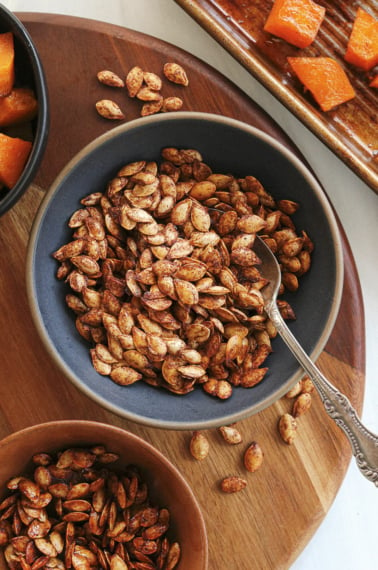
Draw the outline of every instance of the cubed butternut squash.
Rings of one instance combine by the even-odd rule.
[[[358,8],[344,58],[349,63],[366,71],[378,64],[378,20],[362,9]]]
[[[288,61],[296,75],[301,82],[311,93],[323,111],[328,111],[341,104],[355,97],[355,92],[342,66],[335,60],[329,57],[287,57]]]
[[[14,88],[9,95],[0,98],[0,127],[6,127],[26,122],[32,120],[37,114],[38,108],[38,104],[35,96],[33,90],[26,88]]]
[[[31,142],[15,137],[10,137],[0,132],[0,183],[10,189],[14,187],[21,175],[30,153],[32,146]]]
[[[7,95],[10,93],[13,87],[15,78],[15,70],[14,61],[15,57],[13,32],[7,32],[0,34],[0,97]]]
[[[370,80],[369,86],[374,88],[378,88],[378,74],[376,75],[375,76],[371,81]]]
[[[319,5],[311,0],[275,0],[275,1],[264,26],[264,30],[278,37],[299,48],[306,48],[313,42],[323,21],[326,11],[324,7]]]

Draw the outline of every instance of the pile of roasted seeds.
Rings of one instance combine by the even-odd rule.
[[[189,149],[163,148],[161,163],[140,160],[123,166],[103,191],[82,198],[82,207],[73,213],[68,223],[73,238],[52,254],[59,263],[57,277],[68,283],[72,291],[66,297],[67,304],[76,315],[76,329],[91,345],[90,352],[94,368],[117,383],[126,386],[142,380],[153,386],[165,388],[177,394],[186,394],[199,385],[209,394],[224,399],[231,397],[234,386],[252,387],[263,379],[268,369],[264,364],[271,351],[271,339],[276,336],[276,330],[264,311],[261,289],[267,284],[259,271],[259,260],[253,249],[256,233],[261,236],[278,257],[282,271],[282,290],[296,291],[301,276],[310,269],[313,243],[303,230],[299,235],[291,218],[299,204],[289,200],[276,201],[253,176],[238,178],[230,174],[214,173],[197,150]],[[294,319],[295,315],[287,301],[280,299],[279,307],[285,319]]]
[[[180,544],[169,540],[167,534],[170,524],[170,512],[164,507],[160,507],[151,502],[148,488],[137,466],[130,465],[120,472],[113,467],[119,456],[107,451],[102,445],[85,449],[71,448],[55,454],[39,453],[33,456],[33,470],[30,476],[22,475],[13,477],[7,484],[10,493],[0,502],[0,545],[4,550],[4,556],[8,567],[15,570],[36,570],[40,568],[62,570],[72,568],[76,570],[108,569],[115,570],[174,570],[180,558]]]

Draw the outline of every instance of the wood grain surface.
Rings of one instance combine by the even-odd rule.
[[[182,91],[185,109],[219,113],[241,119],[268,132],[289,146],[290,142],[276,124],[235,86],[213,69],[189,54],[161,41],[127,29],[92,21],[60,16],[23,13],[19,14],[35,41],[43,63],[48,83],[51,108],[51,126],[47,151],[34,184],[15,207],[0,219],[0,324],[2,332],[0,347],[0,438],[29,425],[56,419],[92,419],[117,425],[141,436],[158,448],[180,469],[193,489],[203,510],[209,538],[209,570],[262,570],[288,568],[308,542],[326,514],[340,486],[351,457],[346,438],[327,417],[317,395],[308,414],[299,419],[299,433],[294,445],[286,446],[277,435],[277,420],[282,413],[291,409],[291,402],[285,399],[239,424],[244,442],[237,446],[227,446],[214,429],[208,432],[212,450],[204,462],[197,462],[189,455],[188,446],[191,433],[149,428],[122,419],[103,409],[75,388],[54,365],[38,336],[28,308],[25,284],[25,260],[28,238],[33,219],[45,191],[68,160],[89,141],[114,125],[96,115],[93,103],[109,93],[96,79],[96,72],[107,67],[124,76],[134,64],[159,73],[165,61],[174,60],[183,65],[191,78],[190,87]],[[360,413],[364,389],[364,323],[361,293],[355,266],[348,242],[342,232],[345,261],[345,282],[341,308],[332,335],[318,361],[319,367],[349,398]],[[247,473],[242,466],[243,449],[256,439],[264,450],[264,464],[257,473]],[[247,489],[233,495],[224,495],[219,490],[219,482],[224,476],[238,474],[248,479]],[[139,116],[140,104],[119,93],[117,97],[130,120]]]

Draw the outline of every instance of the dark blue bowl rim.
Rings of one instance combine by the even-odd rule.
[[[96,138],[83,148],[64,168],[58,176],[43,199],[34,221],[28,246],[26,270],[27,291],[31,313],[38,332],[46,348],[58,367],[77,388],[103,407],[120,416],[140,424],[161,428],[183,430],[212,428],[242,420],[261,411],[274,403],[280,398],[303,376],[303,371],[298,364],[298,370],[280,386],[280,388],[261,401],[238,413],[227,414],[226,410],[222,417],[189,421],[161,420],[127,410],[99,395],[92,392],[81,379],[74,374],[54,348],[43,321],[37,302],[38,296],[34,278],[35,252],[46,211],[72,169],[102,144],[127,132],[153,123],[180,120],[215,121],[244,130],[272,145],[289,159],[306,179],[313,189],[327,215],[334,248],[336,277],[329,316],[320,336],[309,356],[315,361],[321,353],[332,332],[339,311],[342,295],[344,274],[343,251],[340,233],[334,212],[324,191],[314,176],[303,163],[302,161],[283,145],[264,132],[241,121],[220,115],[198,112],[178,112],[165,115],[143,117],[118,126]]]

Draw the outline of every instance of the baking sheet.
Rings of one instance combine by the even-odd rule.
[[[313,44],[305,49],[299,49],[263,31],[263,27],[273,4],[272,0],[174,0],[222,45],[290,110],[326,144],[363,180],[378,194],[378,90],[368,86],[374,71],[368,73],[361,71],[344,61],[344,56],[357,8],[361,7],[378,19],[378,4],[377,0],[350,1],[346,2],[342,0],[319,1],[326,9],[326,17]],[[330,56],[342,64],[356,92],[356,98],[326,113],[321,111],[309,92],[305,93],[301,84],[291,71],[287,61],[287,56],[321,56]]]

